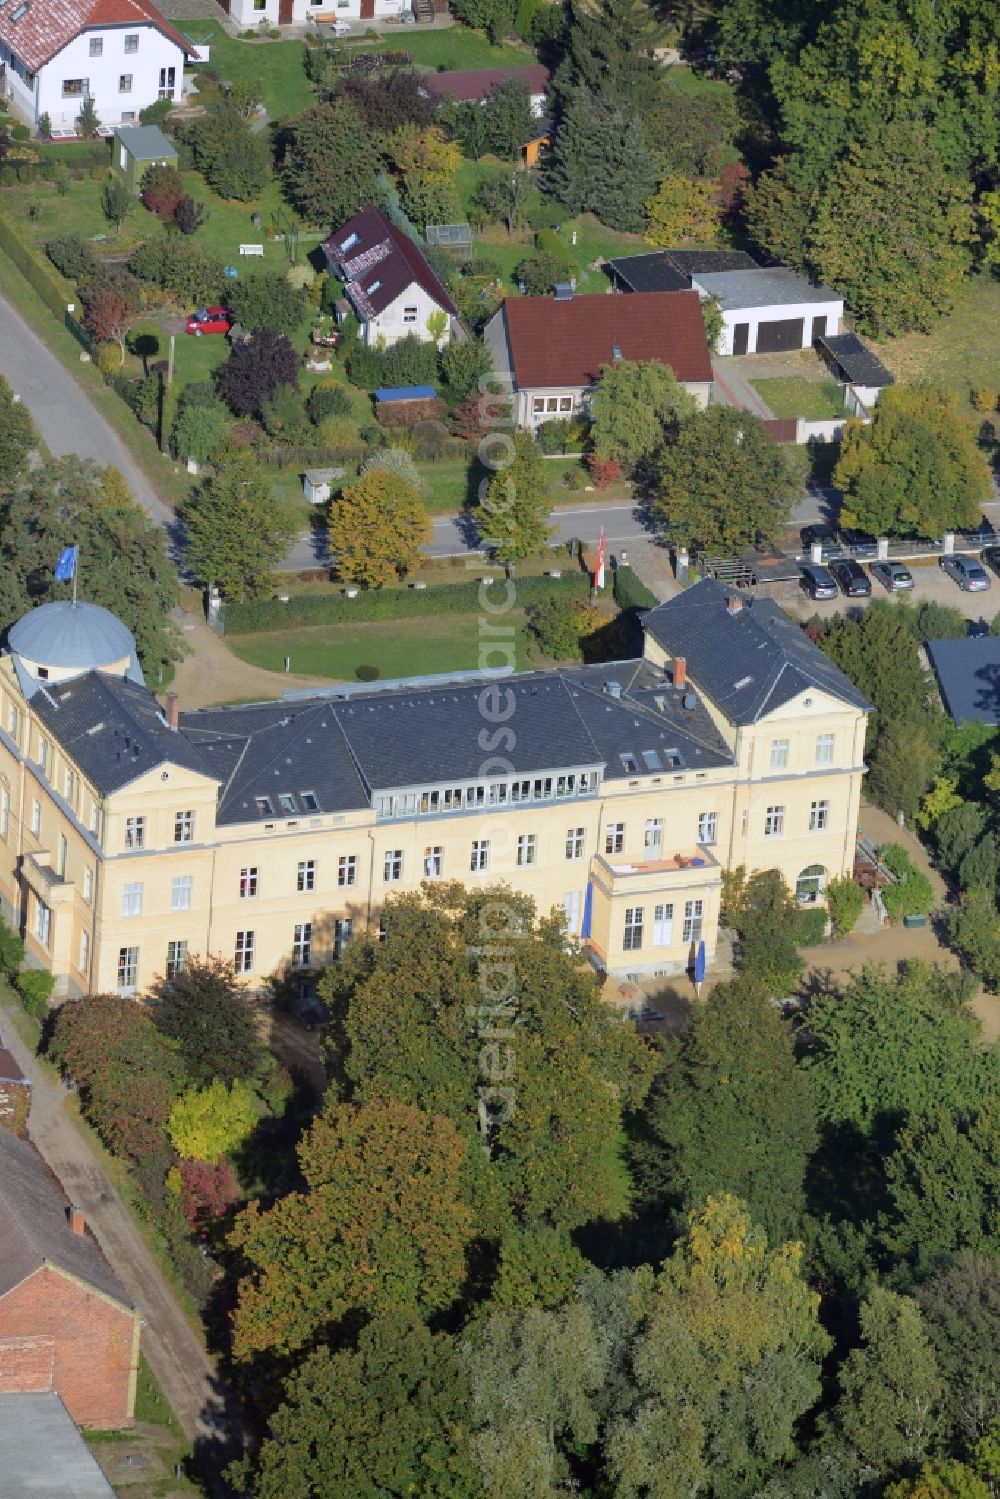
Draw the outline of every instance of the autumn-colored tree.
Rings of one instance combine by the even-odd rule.
[[[177,1170],[180,1186],[181,1206],[188,1223],[193,1227],[215,1220],[223,1216],[240,1200],[241,1192],[230,1164],[225,1159],[212,1164],[198,1160],[181,1161]]]
[[[674,246],[685,241],[703,243],[712,240],[717,233],[722,214],[718,185],[710,180],[668,175],[661,183],[656,194],[646,204],[648,220],[645,237],[653,245]]]
[[[884,391],[868,423],[848,422],[833,482],[844,492],[842,523],[876,536],[903,535],[939,538],[944,532],[977,524],[981,506],[993,493],[988,459],[978,444],[974,425],[964,417],[954,393],[927,386],[895,385]]]
[[[191,1160],[216,1164],[222,1156],[236,1149],[250,1136],[257,1121],[258,1113],[251,1090],[238,1080],[229,1087],[218,1078],[203,1088],[191,1089],[180,1096],[172,1106],[167,1124],[168,1134],[179,1155]]]
[[[402,1307],[426,1314],[446,1308],[457,1296],[465,1275],[465,1252],[474,1231],[473,1215],[462,1196],[470,1147],[450,1122],[397,1099],[383,1097],[358,1106],[328,1102],[297,1150],[307,1189],[290,1193],[265,1211],[253,1202],[237,1220],[230,1240],[249,1270],[240,1284],[233,1330],[235,1356],[243,1361],[264,1350],[293,1351],[313,1345],[351,1310],[370,1315]]]
[[[126,338],[131,321],[138,307],[138,285],[132,276],[106,277],[94,282],[81,296],[85,303],[84,321],[87,328],[99,342],[118,343],[121,353],[121,363],[124,364],[126,353]]]
[[[422,559],[421,547],[430,539],[431,526],[417,490],[406,479],[386,468],[373,468],[362,474],[356,482],[343,488],[330,502],[328,517],[328,545],[339,575],[345,582],[380,587],[412,569]]]
[[[992,1490],[975,1472],[964,1464],[955,1460],[939,1460],[923,1464],[915,1477],[891,1484],[884,1490],[883,1499],[992,1499]]]
[[[185,194],[183,181],[178,170],[166,164],[158,164],[149,167],[143,175],[140,186],[140,194],[143,205],[166,223],[173,219],[178,205]]]

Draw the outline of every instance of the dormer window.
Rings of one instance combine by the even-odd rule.
[[[369,296],[375,293],[380,288],[382,284],[380,280],[375,280],[367,289],[367,293]]]
[[[359,242],[359,237],[356,232],[352,232],[339,246],[340,252],[344,254]]]
[[[22,3],[17,6],[11,14],[10,21],[17,22],[27,14],[29,7],[28,3]]]

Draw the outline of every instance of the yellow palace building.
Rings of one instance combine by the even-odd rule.
[[[716,945],[722,870],[779,867],[802,902],[821,901],[827,880],[852,870],[868,702],[778,607],[705,580],[644,615],[644,655],[636,660],[503,676],[485,673],[352,685],[250,705],[184,712],[169,692],[163,708],[145,687],[131,634],[112,614],[93,604],[61,602],[38,606],[13,627],[0,666],[0,906],[24,935],[28,961],[54,972],[57,994],[136,993],[195,954],[222,954],[255,987],[274,973],[307,972],[334,959],[352,935],[375,929],[385,900],[435,878],[508,885],[533,897],[540,912],[557,907],[600,969],[640,976],[683,970],[703,939],[710,968]]]

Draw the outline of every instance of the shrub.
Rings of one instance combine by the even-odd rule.
[[[311,421],[318,426],[329,416],[338,417],[351,415],[352,403],[348,391],[340,384],[324,383],[316,386],[310,394],[308,401],[308,414]]]
[[[39,136],[45,139],[51,137],[52,125],[50,115],[45,111],[38,117],[38,128]]]
[[[575,466],[565,472],[562,481],[563,486],[573,492],[582,490],[585,486],[586,482],[586,476],[582,467]]]
[[[590,473],[591,479],[596,488],[602,490],[621,479],[624,473],[623,465],[616,459],[599,457],[596,453],[589,453],[586,460]]]
[[[822,906],[812,906],[804,909],[800,912],[796,937],[798,943],[807,947],[816,946],[823,942],[826,930],[827,912]]]
[[[329,416],[324,418],[316,430],[316,436],[322,444],[335,448],[342,448],[357,444],[358,438],[357,424],[350,417],[336,416]]]
[[[234,347],[219,377],[219,392],[236,416],[259,416],[264,402],[273,398],[280,386],[297,386],[299,361],[286,335],[273,329],[263,328],[252,339]]]
[[[566,660],[579,655],[580,624],[574,599],[566,594],[556,593],[542,601],[531,609],[529,616],[529,628],[544,653],[555,660]]]
[[[987,414],[991,414],[996,411],[998,404],[998,395],[996,390],[986,387],[975,388],[971,393],[972,403],[977,411]]]
[[[365,682],[376,680],[380,678],[380,669],[376,666],[365,664],[361,664],[357,666],[355,674],[358,681]]]
[[[850,877],[832,879],[827,886],[826,895],[827,907],[836,935],[845,936],[852,930],[862,911],[865,897],[862,888]]]
[[[139,116],[139,124],[144,125],[154,125],[164,128],[168,117],[173,109],[173,102],[169,99],[160,99],[141,110]]]
[[[899,844],[886,844],[880,851],[882,860],[888,869],[897,876],[898,883],[883,888],[882,895],[886,910],[892,920],[900,920],[909,915],[926,915],[932,908],[934,902],[933,889],[928,878],[914,866],[908,852]]]
[[[96,365],[101,375],[106,378],[121,367],[121,355],[119,347],[111,342],[103,342],[96,345],[93,356]]]
[[[656,606],[659,601],[656,597],[641,581],[629,566],[618,566],[613,573],[613,596],[620,610],[625,611],[631,609],[648,609]]]
[[[96,263],[92,250],[83,237],[77,234],[69,234],[48,241],[45,246],[47,256],[59,272],[69,280],[78,281],[88,278],[94,274]]]
[[[15,976],[24,957],[24,946],[20,936],[0,917],[0,971],[9,977]]]
[[[549,455],[554,455],[565,451],[566,441],[569,424],[565,419],[557,419],[540,423],[536,433],[536,440],[543,453]]]
[[[409,453],[397,447],[379,448],[364,461],[361,472],[365,473],[375,469],[384,470],[395,474],[421,493],[425,486]]]
[[[182,234],[186,236],[192,235],[204,224],[207,214],[203,203],[195,201],[192,196],[185,194],[179,201],[176,206],[173,217],[173,221]]]
[[[47,970],[32,969],[17,973],[13,981],[20,994],[24,1008],[28,1014],[40,1019],[48,1013],[48,1004],[55,982],[53,974]]]
[[[140,186],[140,195],[143,205],[151,212],[165,222],[173,219],[177,206],[184,196],[184,187],[179,171],[171,166],[159,164],[149,167],[143,175]]]

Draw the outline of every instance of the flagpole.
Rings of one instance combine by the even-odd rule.
[[[77,602],[77,579],[79,551],[79,546],[77,545],[74,556],[74,560],[72,580],[72,607],[76,608]]]

